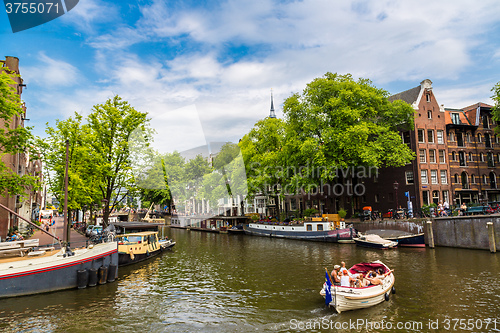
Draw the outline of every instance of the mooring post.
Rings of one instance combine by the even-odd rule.
[[[427,221],[427,226],[428,242],[429,244],[427,245],[431,248],[434,248],[434,238],[433,234],[432,221]]]
[[[488,235],[489,241],[490,252],[492,253],[496,253],[496,244],[494,228],[494,224],[491,222],[487,222]]]

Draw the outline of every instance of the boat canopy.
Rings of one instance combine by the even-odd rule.
[[[349,269],[349,272],[353,274],[362,273],[366,273],[371,270],[376,270],[380,268],[382,269],[385,274],[387,272],[387,268],[383,264],[377,263],[360,263],[353,266]]]

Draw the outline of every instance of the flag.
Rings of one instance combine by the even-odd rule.
[[[325,280],[326,284],[325,291],[325,304],[328,305],[332,302],[331,288],[332,284],[329,276],[328,270],[325,269]]]

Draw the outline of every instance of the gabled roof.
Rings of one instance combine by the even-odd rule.
[[[445,108],[445,122],[448,126],[449,124],[460,125],[465,125],[474,126],[474,121],[472,120],[471,122],[470,114],[468,117],[468,115],[464,110],[460,109]],[[457,124],[453,123],[451,116],[452,113],[458,113],[459,115],[460,124]]]
[[[417,100],[420,93],[421,88],[420,84],[419,86],[413,88],[396,94],[389,97],[388,99],[391,103],[392,102],[396,100],[401,100],[411,105],[415,103]]]

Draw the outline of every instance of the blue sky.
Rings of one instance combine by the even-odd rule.
[[[278,115],[282,116],[281,105],[286,97],[303,89],[307,83],[327,72],[350,73],[355,77],[370,78],[377,87],[396,93],[416,86],[424,79],[431,78],[438,102],[446,107],[461,108],[480,101],[490,103],[491,88],[500,78],[500,5],[496,0],[471,1],[449,0],[426,2],[409,0],[353,1],[313,0],[291,1],[249,0],[221,1],[128,1],[80,0],[79,4],[64,16],[37,27],[13,34],[5,12],[1,13],[0,33],[2,54],[20,58],[21,73],[27,84],[23,96],[28,108],[29,125],[35,127],[34,134],[43,136],[46,122],[54,124],[55,119],[63,119],[77,112],[88,114],[93,106],[117,94],[130,102],[136,109],[149,112],[157,134],[156,147],[163,151],[184,150],[205,144],[205,141],[236,141],[250,129],[256,121],[269,114],[271,88],[273,92]]]

